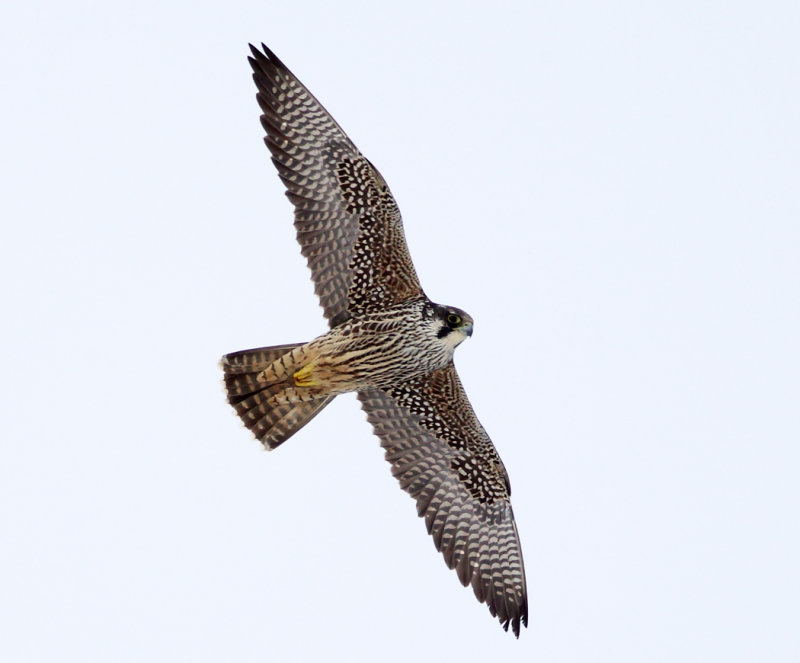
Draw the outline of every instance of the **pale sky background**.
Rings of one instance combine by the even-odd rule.
[[[408,2],[84,2],[5,3],[0,15],[2,82],[0,169],[3,376],[0,478],[0,657],[4,662],[253,661],[800,661],[800,185],[800,5],[796,2]],[[530,589],[531,627],[515,642],[444,566],[408,496],[399,489],[353,395],[341,397],[289,443],[269,455],[243,430],[224,401],[216,360],[234,349],[309,340],[326,329],[295,239],[291,209],[263,145],[246,44],[264,40],[303,80],[386,177],[403,211],[409,246],[429,297],[466,309],[476,320],[475,335],[457,351],[456,362],[471,400],[509,470]]]

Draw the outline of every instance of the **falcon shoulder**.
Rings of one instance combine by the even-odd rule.
[[[452,363],[446,367],[396,387],[360,391],[359,398],[392,466],[392,472],[404,490],[416,499],[418,514],[425,518],[427,528],[449,568],[455,569],[462,584],[471,585],[478,600],[487,604],[492,615],[498,617],[506,630],[510,624],[515,635],[519,636],[520,624],[527,625],[528,612],[526,583],[521,549],[510,501],[510,486],[505,469],[490,439],[476,417]]]
[[[400,212],[386,182],[377,170],[358,150],[331,116],[309,91],[269,49],[262,44],[263,53],[251,45],[253,77],[258,90],[257,100],[262,111],[261,122],[266,133],[265,140],[288,196],[295,208],[295,226],[302,253],[306,258],[325,315],[332,327],[356,314],[423,296],[406,244]]]

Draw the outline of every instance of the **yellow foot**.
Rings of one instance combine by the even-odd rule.
[[[321,383],[314,378],[313,373],[315,366],[315,362],[312,361],[296,372],[294,373],[293,377],[295,385],[299,387],[304,387],[308,388],[321,386]]]

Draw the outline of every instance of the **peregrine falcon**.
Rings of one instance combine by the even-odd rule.
[[[338,394],[355,391],[402,488],[416,500],[417,510],[447,564],[503,624],[519,637],[520,625],[528,625],[527,593],[521,548],[511,506],[509,477],[490,439],[472,409],[453,364],[454,349],[473,333],[473,319],[460,309],[431,302],[423,292],[406,246],[400,212],[386,182],[318,101],[263,43],[263,52],[250,45],[252,68],[267,146],[294,209],[294,225],[330,330],[310,342],[232,352],[221,359],[228,401],[249,430],[270,450],[278,447],[313,418]]]

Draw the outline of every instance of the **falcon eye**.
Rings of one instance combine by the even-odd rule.
[[[447,322],[449,326],[454,327],[459,326],[462,322],[462,318],[456,314],[452,313],[447,315]]]

